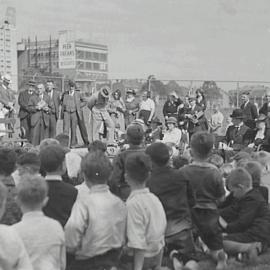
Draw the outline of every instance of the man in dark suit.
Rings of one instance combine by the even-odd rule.
[[[35,90],[36,84],[34,81],[30,80],[28,83],[28,89],[25,90],[19,93],[18,99],[18,103],[20,107],[18,117],[19,115],[20,123],[20,127],[23,128],[24,128],[25,134],[25,138],[30,141],[30,136],[31,122],[29,109],[28,105],[30,97],[32,96]]]
[[[235,151],[238,151],[248,146],[253,141],[254,137],[254,131],[244,124],[243,119],[244,119],[244,115],[242,110],[240,109],[235,109],[230,117],[232,118],[232,121],[233,125],[229,126],[226,132],[226,141],[228,145],[232,147]]]
[[[71,213],[73,205],[76,200],[78,192],[76,188],[69,184],[62,181],[62,175],[66,172],[65,157],[65,152],[63,148],[59,145],[49,145],[40,151],[41,168],[46,174],[45,178],[49,188],[48,193],[48,197],[49,199],[47,204],[43,210],[45,215],[54,219],[60,222],[60,224],[64,227]]]
[[[270,111],[270,91],[267,91],[266,96],[265,94],[266,101],[260,109],[259,112],[260,114],[264,114],[264,115],[268,116],[268,115]]]
[[[47,86],[46,90],[49,97],[49,102],[48,104],[50,109],[49,118],[49,135],[48,133],[49,138],[54,138],[56,135],[56,129],[57,121],[59,117],[60,97],[60,93],[56,90],[54,88],[54,83],[52,80],[48,80],[46,86]]]
[[[258,117],[258,111],[256,107],[253,103],[250,102],[249,97],[249,92],[243,92],[241,96],[241,98],[243,102],[240,108],[242,109],[244,118],[243,119],[244,124],[250,128],[253,129],[255,129],[256,125],[255,121]]]
[[[63,113],[63,125],[64,133],[68,135],[71,129],[71,140],[70,145],[74,147],[77,143],[77,139],[76,132],[77,126],[78,124],[81,134],[81,135],[85,145],[89,144],[87,131],[85,125],[83,113],[83,107],[87,104],[86,100],[82,97],[80,93],[76,88],[75,82],[71,81],[69,83],[69,91],[66,91],[66,92],[63,97],[62,107]]]
[[[31,143],[34,145],[39,145],[42,140],[46,138],[48,138],[49,116],[49,112],[50,110],[48,106],[49,100],[49,98],[46,92],[45,93],[45,88],[43,84],[38,84],[37,88],[37,94],[32,95],[29,99],[28,106],[29,110],[31,114]]]

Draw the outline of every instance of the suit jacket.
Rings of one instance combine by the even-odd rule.
[[[254,131],[250,129],[250,128],[243,124],[239,129],[239,130],[234,126],[229,126],[226,132],[226,140],[227,144],[231,143],[233,141],[232,147],[236,150],[238,150],[242,149],[246,147],[253,141],[254,137]]]
[[[82,120],[83,118],[83,112],[82,108],[86,106],[87,102],[85,98],[83,97],[79,91],[75,91],[74,94],[74,98],[76,110],[77,114],[79,118],[79,120]],[[67,104],[66,105],[67,101],[66,97],[70,94],[67,92],[63,95],[62,109],[62,113],[61,114],[63,119],[63,113]]]
[[[33,96],[28,93],[28,90],[26,90],[19,93],[18,101],[19,107],[20,105],[19,113],[18,115],[20,119],[24,119],[25,118],[30,114],[28,105],[30,97]]]
[[[51,113],[55,115],[57,121],[59,117],[60,97],[60,92],[56,90],[52,90],[53,94],[52,93],[52,98],[50,98],[50,93],[47,93],[49,97],[49,105],[48,103]]]
[[[5,105],[4,106],[8,107],[8,103],[11,102],[15,104],[15,97],[13,92],[10,88],[6,89],[2,86],[4,85],[0,85],[0,102]]]
[[[258,112],[256,107],[253,103],[249,102],[248,102],[245,107],[243,103],[240,108],[242,109],[244,116],[244,122],[247,126],[251,128],[255,128],[255,119],[258,118]]]
[[[33,127],[38,123],[41,118],[44,120],[45,126],[49,126],[49,114],[41,110],[37,110],[36,107],[38,103],[40,100],[38,95],[34,94],[29,98],[28,107],[31,114],[31,127]],[[48,104],[49,104],[49,96],[45,93],[44,92],[43,100]]]
[[[48,191],[48,195],[49,199],[47,204],[43,209],[44,214],[49,217],[54,219],[60,222],[63,227],[64,227],[71,213],[72,208],[74,203],[76,200],[78,192],[76,188],[71,185],[59,180],[47,180],[48,187],[49,187]]]
[[[267,117],[268,113],[269,111],[270,113],[270,107],[268,106],[268,102],[266,102],[266,104],[265,102],[261,108],[260,107],[259,113],[262,114],[266,115]]]

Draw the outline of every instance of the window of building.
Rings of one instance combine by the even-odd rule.
[[[100,61],[107,61],[107,54],[101,53],[100,56]]]
[[[77,61],[77,69],[84,69],[84,62],[80,61]]]
[[[88,59],[92,59],[92,53],[88,51],[86,52],[85,53],[85,58]]]
[[[107,70],[107,64],[103,63],[100,63],[100,70],[104,71]]]
[[[76,57],[79,59],[84,59],[84,51],[76,50]]]
[[[86,62],[86,69],[88,70],[92,70],[93,68],[93,64],[90,62]]]
[[[99,70],[100,66],[99,63],[93,63],[93,66],[94,70]]]
[[[94,52],[93,55],[93,59],[95,60],[99,60],[99,53]]]

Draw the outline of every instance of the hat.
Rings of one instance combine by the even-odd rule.
[[[174,117],[169,117],[167,120],[168,125],[170,123],[171,123],[176,125],[177,123],[177,119]]]
[[[136,95],[136,93],[134,89],[133,89],[130,88],[126,90],[126,94],[129,94]]]
[[[240,94],[243,95],[250,95],[250,92],[248,91],[244,91]]]
[[[175,91],[174,91],[170,93],[169,96],[174,96],[172,97],[178,98],[178,96]]]
[[[130,142],[138,142],[138,143],[142,141],[144,136],[144,130],[141,124],[132,124],[128,126],[127,131],[127,137],[128,137]]]
[[[242,119],[244,118],[243,113],[244,112],[240,109],[237,109],[233,110],[232,114],[230,116],[231,118]]]
[[[36,82],[33,80],[29,80],[27,84],[30,86],[36,87],[34,86],[36,86]]]
[[[258,118],[257,118],[256,122],[262,122],[266,120],[267,118],[267,116],[263,114],[259,114]]]
[[[69,87],[76,87],[76,83],[74,81],[70,80],[69,81],[68,83]]]
[[[100,94],[105,98],[109,98],[109,91],[110,91],[109,87],[105,86],[106,87],[102,87],[100,91]]]
[[[3,77],[3,81],[9,83],[11,83],[11,76],[9,74],[5,74]]]

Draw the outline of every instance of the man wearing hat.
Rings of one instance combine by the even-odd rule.
[[[125,127],[127,128],[136,118],[137,113],[139,110],[139,102],[137,98],[136,100],[136,93],[134,89],[129,88],[126,92],[126,97],[125,104],[126,108],[125,117]]]
[[[113,143],[114,141],[114,135],[115,127],[114,123],[107,110],[107,107],[110,95],[110,91],[109,87],[105,86],[103,86],[99,91],[93,94],[89,100],[87,105],[91,112],[90,120],[91,130],[91,136],[90,136],[92,141],[99,140],[102,138],[106,139],[108,143]]]
[[[232,111],[234,112],[229,116],[233,119],[232,120],[233,125],[229,126],[226,132],[226,140],[227,144],[231,146],[234,150],[238,151],[246,147],[253,141],[254,137],[254,131],[249,128],[249,127],[245,125],[243,121],[244,117],[243,111],[240,109],[236,109]]]
[[[249,96],[249,92],[245,91],[247,92],[243,92],[241,95],[242,104],[240,108],[242,109],[244,118],[243,119],[243,123],[244,121],[245,125],[252,129],[254,129],[256,125],[255,122],[255,121],[258,117],[258,111],[256,107],[253,103],[250,102]]]
[[[260,114],[264,114],[264,115],[268,116],[268,113],[270,116],[269,111],[270,113],[270,90],[268,90],[265,95],[266,102],[263,105],[260,109],[259,112]]]
[[[20,107],[18,116],[20,120],[20,127],[24,129],[25,134],[25,138],[29,141],[30,141],[30,127],[31,129],[30,116],[29,105],[28,105],[30,97],[32,96],[35,91],[36,85],[35,81],[31,80],[28,83],[28,89],[25,90],[20,92],[18,98],[18,103]]]
[[[86,106],[87,102],[81,95],[79,91],[76,91],[76,85],[74,81],[69,81],[69,90],[64,94],[62,103],[63,131],[68,136],[71,130],[71,136],[70,147],[77,145],[77,134],[76,136],[77,125],[79,125],[80,132],[85,145],[89,144],[87,131],[85,126],[83,112],[82,108]]]
[[[183,107],[184,109],[184,105],[180,98],[178,98],[177,94],[174,92],[173,92],[168,95],[168,98],[163,107],[163,114],[166,121],[169,117],[175,117],[177,120],[177,116],[178,108],[182,109]]]

